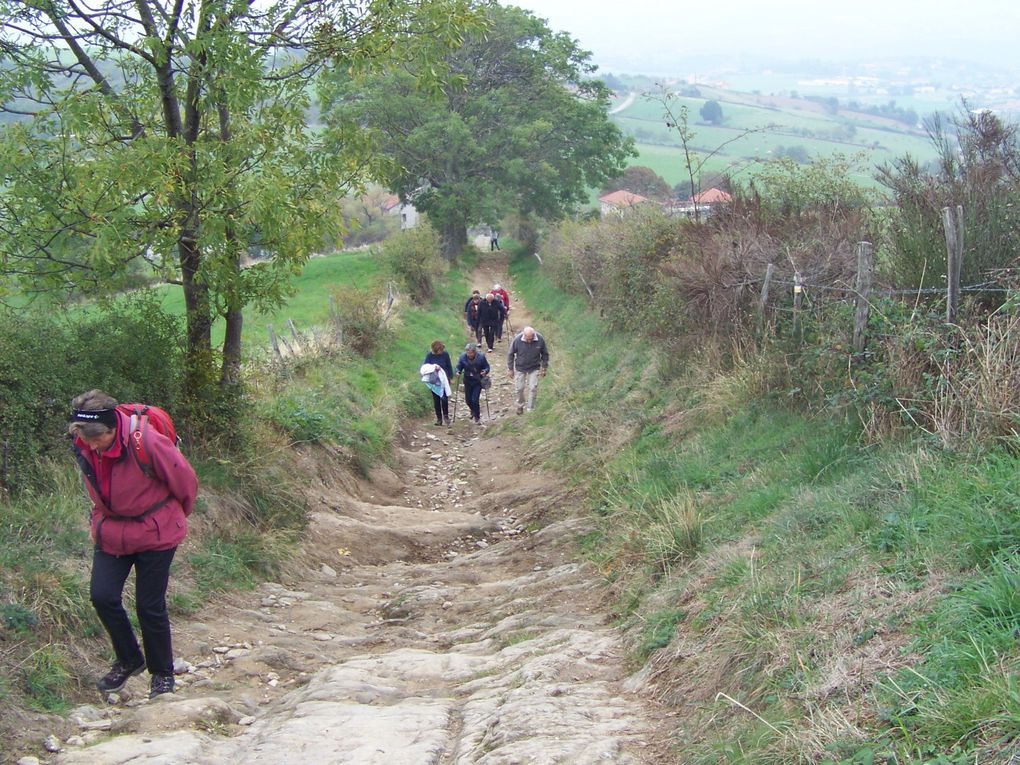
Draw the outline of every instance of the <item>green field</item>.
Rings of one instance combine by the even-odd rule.
[[[793,149],[812,159],[840,155],[860,158],[855,179],[864,185],[874,186],[874,167],[907,154],[926,162],[936,156],[925,135],[889,120],[853,112],[827,113],[810,100],[784,99],[783,108],[755,104],[756,97],[750,94],[701,88],[703,98],[679,97],[669,103],[673,114],[679,116],[682,107],[686,107],[692,148],[698,159],[704,161],[703,174],[728,173],[738,180],[747,176],[761,163],[776,158]],[[614,115],[613,119],[625,133],[635,139],[639,155],[631,164],[649,166],[672,185],[687,179],[687,171],[677,131],[667,127],[664,105],[653,95],[641,95],[629,107]],[[700,111],[709,98],[719,101],[723,114],[723,124],[713,126],[702,122]]]
[[[292,319],[299,331],[306,331],[312,326],[329,324],[329,296],[331,288],[342,285],[353,286],[361,289],[377,283],[380,297],[384,295],[385,285],[379,283],[380,268],[374,262],[377,256],[375,250],[357,250],[310,259],[300,274],[293,280],[294,294],[282,307],[267,314],[259,314],[250,305],[244,309],[243,343],[246,347],[268,345],[267,326],[272,325],[277,334],[287,333],[287,319]],[[165,286],[157,289],[165,295],[161,303],[168,312],[184,316],[184,293],[179,287]],[[213,346],[222,345],[224,333],[224,323],[220,319],[213,327]]]

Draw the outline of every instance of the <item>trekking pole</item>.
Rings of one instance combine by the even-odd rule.
[[[486,388],[484,389],[485,395],[486,410],[487,416],[487,420],[491,420],[491,415],[489,407],[488,393],[488,389]]]
[[[511,336],[514,334],[513,326],[508,313],[507,312],[506,319],[507,329]]]
[[[457,392],[459,388],[459,383],[460,381],[458,376],[453,389],[453,411],[451,419],[451,428],[456,419],[457,400],[458,400]]]

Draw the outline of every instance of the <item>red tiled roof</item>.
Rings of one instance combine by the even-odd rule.
[[[714,187],[691,197],[690,201],[699,204],[708,204],[727,203],[732,201],[732,196],[728,193]]]
[[[624,190],[617,190],[599,198],[600,202],[618,207],[627,207],[650,201],[648,199],[640,195]]]

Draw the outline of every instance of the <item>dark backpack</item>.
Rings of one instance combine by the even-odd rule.
[[[172,419],[166,411],[158,406],[135,403],[120,404],[116,407],[117,411],[129,418],[129,440],[132,446],[131,450],[139,466],[146,475],[152,475],[151,461],[146,446],[149,429],[161,434],[168,438],[176,446],[180,447],[180,440],[178,436]]]

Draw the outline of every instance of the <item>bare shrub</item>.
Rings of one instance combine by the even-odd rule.
[[[368,356],[380,345],[387,331],[381,321],[381,309],[378,290],[361,290],[351,287],[340,287],[331,290],[343,328],[344,340],[353,352],[363,356]]]

